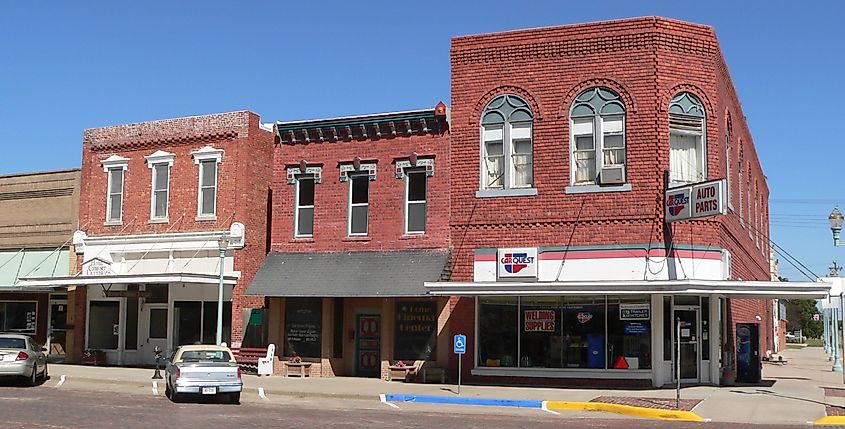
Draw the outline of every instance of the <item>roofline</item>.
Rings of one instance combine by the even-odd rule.
[[[0,179],[5,178],[18,177],[38,175],[55,174],[76,172],[80,172],[82,168],[72,168],[68,169],[46,170],[42,171],[28,172],[14,173],[0,174]]]
[[[153,120],[119,124],[107,125],[99,127],[85,128],[83,131],[99,130],[120,127],[124,127],[148,124],[185,119],[227,115],[239,113],[251,113],[260,116],[255,112],[245,109],[241,110],[222,112],[205,114],[182,116],[163,118]]]
[[[300,128],[305,126],[318,125],[323,123],[342,122],[357,122],[376,119],[387,121],[399,116],[416,116],[420,115],[433,114],[435,110],[435,106],[430,108],[403,111],[376,113],[371,114],[347,116],[328,118],[288,121],[277,121],[276,125],[280,127]]]
[[[705,29],[711,31],[715,31],[711,25],[701,24],[683,20],[655,15],[645,15],[647,16],[632,17],[616,19],[591,21],[559,25],[541,26],[491,32],[479,33],[455,36],[452,38],[452,42],[464,39],[469,39],[481,36],[485,36],[504,35],[529,31],[562,29],[576,27],[594,26],[612,24],[625,23],[650,20],[654,22],[661,21],[673,22]]]

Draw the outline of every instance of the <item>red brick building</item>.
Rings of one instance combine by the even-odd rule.
[[[298,356],[311,365],[312,376],[350,375],[388,377],[388,367],[400,361],[430,366],[448,363],[447,299],[429,297],[422,282],[440,280],[448,268],[450,187],[449,119],[444,103],[430,109],[342,118],[276,123],[277,137],[273,159],[271,251],[247,293],[268,297],[270,342],[279,345],[278,353],[285,358]]]
[[[672,320],[681,320],[681,377],[685,382],[716,383],[759,378],[759,356],[772,348],[771,303],[763,298],[796,292],[769,281],[768,187],[713,28],[662,18],[650,17],[615,21],[457,37],[452,44],[451,224],[453,264],[450,282],[426,283],[434,296],[451,296],[451,332],[467,334],[472,365],[464,365],[464,377],[477,382],[572,383],[561,379],[611,379],[634,383],[661,385],[674,380],[677,338]],[[711,186],[727,205],[726,214],[665,224],[666,187],[726,178]]]
[[[116,364],[147,364],[153,362],[153,347],[170,350],[181,344],[214,343],[216,334],[218,285],[221,275],[219,246],[224,245],[224,341],[240,344],[243,340],[250,308],[263,308],[263,299],[246,297],[243,293],[268,250],[267,215],[273,140],[271,127],[263,128],[257,114],[245,111],[87,129],[83,136],[79,225],[73,240],[79,266],[79,275],[23,281],[29,287],[48,286],[66,290],[73,305],[69,318],[77,347],[69,352],[73,359],[98,358]],[[266,343],[266,335],[256,331],[248,339],[259,345]]]

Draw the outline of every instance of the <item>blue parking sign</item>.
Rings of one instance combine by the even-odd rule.
[[[466,354],[466,335],[459,334],[454,336],[454,353],[459,355]]]

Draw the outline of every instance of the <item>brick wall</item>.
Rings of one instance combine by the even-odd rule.
[[[291,252],[323,252],[433,248],[447,248],[449,242],[450,174],[449,131],[445,129],[439,133],[415,134],[411,136],[390,136],[376,138],[289,144],[277,144],[274,150],[272,212],[272,250]],[[408,157],[414,151],[421,157],[435,156],[435,173],[427,181],[426,233],[417,235],[404,235],[404,222],[405,180],[395,178],[395,159]],[[349,182],[340,181],[339,163],[352,161],[356,156],[364,162],[377,161],[377,177],[369,185],[368,233],[366,237],[347,237]],[[298,166],[302,159],[309,165],[322,165],[322,182],[315,185],[314,238],[294,239],[294,202],[296,185],[287,183],[287,166]]]
[[[242,276],[234,292],[233,302],[232,339],[239,342],[241,335],[241,312],[243,308],[263,306],[263,297],[244,297],[243,293],[263,260],[267,250],[267,205],[270,181],[273,140],[272,133],[259,127],[259,116],[249,111],[236,112],[171,119],[85,130],[83,139],[82,184],[80,203],[80,228],[92,236],[227,230],[233,222],[242,222],[247,229],[244,249],[235,251],[235,270],[241,271]],[[216,220],[196,220],[199,169],[190,153],[206,146],[225,150],[222,161],[218,166],[217,212]],[[168,223],[150,223],[152,171],[143,158],[158,150],[174,153],[175,158],[170,174]],[[103,170],[102,161],[115,154],[129,159],[124,179],[123,223],[115,226],[105,225],[107,175]]]

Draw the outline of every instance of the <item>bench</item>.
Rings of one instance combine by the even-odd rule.
[[[242,368],[257,372],[259,359],[261,358],[265,358],[267,354],[267,350],[263,348],[232,348],[232,350],[235,360],[238,364]]]

